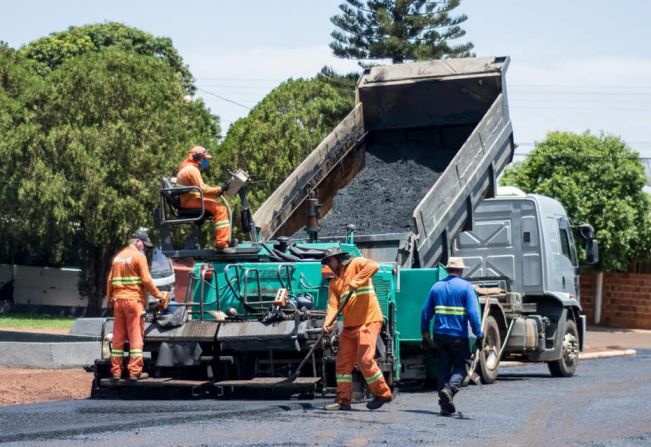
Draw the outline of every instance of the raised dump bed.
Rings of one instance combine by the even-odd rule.
[[[504,74],[508,65],[508,58],[468,58],[377,67],[367,70],[358,82],[356,107],[263,204],[253,217],[267,239],[283,236],[306,237],[301,230],[305,226],[310,192],[322,203],[320,237],[328,239],[346,236],[349,223],[355,225],[355,240],[364,253],[380,261],[396,261],[403,267],[429,267],[448,256],[451,241],[460,231],[472,228],[472,211],[482,198],[494,196],[497,175],[511,161],[514,148],[511,124],[508,112]]]

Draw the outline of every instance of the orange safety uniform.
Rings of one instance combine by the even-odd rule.
[[[143,315],[146,303],[145,289],[155,297],[160,299],[164,296],[155,286],[149,271],[147,260],[145,255],[131,244],[123,249],[113,258],[112,265],[107,282],[107,296],[114,309],[114,321],[111,357],[111,373],[114,378],[120,378],[122,374],[122,365],[124,354],[124,342],[129,339],[129,357],[128,372],[130,377],[138,377],[142,374],[143,364],[142,351],[144,343],[144,319]]]
[[[375,359],[377,337],[382,327],[383,318],[371,278],[379,269],[377,262],[361,257],[350,259],[347,265],[342,264],[337,276],[332,279],[329,286],[329,294],[326,323],[330,323],[336,314],[340,304],[340,297],[352,288],[356,291],[349,299],[342,312],[344,329],[339,336],[339,348],[336,359],[337,402],[341,404],[350,404],[352,389],[352,373],[356,362],[368,386],[374,396],[384,398],[391,398],[392,394]]]
[[[216,197],[222,193],[221,187],[210,187],[204,183],[199,168],[199,161],[194,161],[191,154],[180,166],[176,179],[178,184],[185,186],[195,186],[201,189],[204,195],[204,207],[207,212],[212,214],[215,225],[215,246],[218,248],[224,248],[228,246],[230,240],[231,230],[227,209],[223,204],[211,197]],[[191,191],[180,196],[180,206],[186,208],[201,208],[201,198],[198,191]]]

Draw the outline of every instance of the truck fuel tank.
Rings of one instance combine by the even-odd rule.
[[[542,319],[532,317],[518,317],[512,321],[513,326],[505,348],[505,352],[512,352],[533,351],[538,350],[539,347]]]

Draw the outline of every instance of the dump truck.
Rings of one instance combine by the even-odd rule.
[[[196,224],[198,229],[207,216],[204,209],[192,210],[180,208],[178,196],[193,187],[177,187],[167,178],[161,179],[161,202],[154,215],[167,257],[193,257],[197,261],[189,276],[187,296],[180,298],[171,317],[150,318],[145,330],[145,369],[152,378],[135,382],[110,380],[108,350],[110,340],[108,322],[102,357],[94,363],[93,393],[106,388],[183,386],[195,394],[224,394],[255,389],[327,393],[336,390],[334,370],[338,336],[321,337],[331,273],[320,262],[326,249],[337,246],[354,256],[365,255],[381,265],[372,280],[385,319],[378,340],[377,361],[389,385],[432,377],[432,369],[424,360],[418,323],[422,305],[432,284],[447,274],[440,263],[457,250],[467,248],[454,242],[458,235],[476,229],[476,210],[484,200],[495,196],[498,175],[511,160],[515,146],[508,109],[505,75],[510,60],[506,56],[422,62],[366,69],[357,85],[355,107],[251,216],[246,199],[247,173],[237,172],[238,193],[243,204],[242,223],[251,240],[237,244],[233,254],[197,248],[195,239],[181,248],[173,246],[170,234],[173,225]],[[481,289],[490,291],[480,301],[498,327],[487,335],[480,369],[487,383],[495,379],[502,349],[499,341],[513,337],[507,355],[517,355],[521,333],[534,329],[528,319],[539,319],[546,324],[534,328],[546,347],[562,344],[560,317],[571,319],[581,328],[579,309],[547,316],[548,305],[515,307],[518,293],[500,282],[496,288],[486,277]],[[365,384],[359,374],[354,374],[354,389],[362,390]],[[528,360],[556,361],[552,353]],[[519,350],[531,354],[529,344]]]

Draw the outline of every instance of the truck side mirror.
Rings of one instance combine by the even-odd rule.
[[[587,264],[593,265],[598,263],[599,259],[598,246],[598,240],[594,239],[588,239],[586,242],[586,258]]]
[[[594,230],[592,226],[588,224],[583,224],[579,226],[579,234],[580,232],[582,238],[586,240],[592,240],[595,238],[595,234]]]

